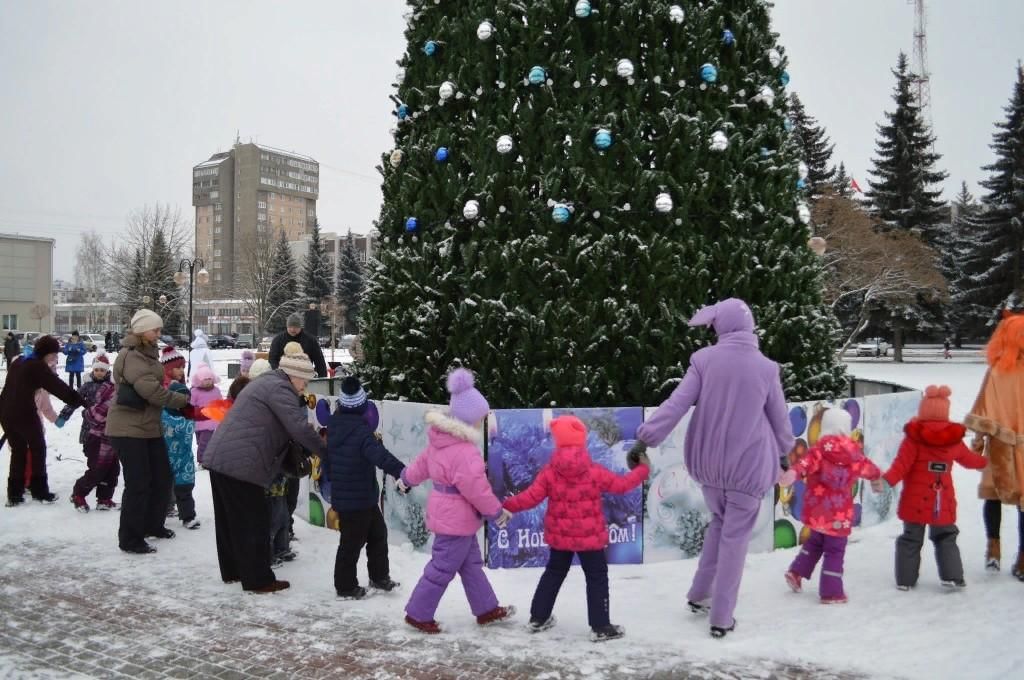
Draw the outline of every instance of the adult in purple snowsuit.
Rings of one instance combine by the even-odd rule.
[[[686,375],[671,395],[638,430],[638,439],[647,446],[659,446],[692,406],[696,405],[685,438],[685,462],[691,476],[700,484],[711,516],[697,570],[687,597],[692,602],[704,605],[709,597],[712,634],[719,637],[733,628],[735,607],[748,545],[764,494],[774,487],[779,472],[779,455],[792,449],[794,442],[781,384],[779,366],[760,353],[752,312],[744,301],[731,298],[699,310],[689,323],[690,327],[711,325],[719,336],[716,344],[693,353]]]

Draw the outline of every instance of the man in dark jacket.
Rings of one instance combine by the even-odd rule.
[[[287,318],[287,329],[275,336],[270,347],[268,359],[272,368],[277,369],[284,352],[285,345],[289,342],[297,342],[301,345],[303,352],[313,364],[317,375],[321,377],[328,377],[326,362],[317,338],[302,330],[302,318],[300,314],[294,313]]]
[[[20,345],[17,339],[12,332],[8,331],[4,343],[4,355],[6,359],[8,369],[10,369],[12,363],[16,357],[20,355],[21,351]]]
[[[35,400],[36,391],[41,388],[72,406],[85,406],[85,400],[57,376],[51,366],[56,366],[56,356],[60,350],[58,341],[54,336],[46,335],[36,340],[33,358],[17,361],[10,370],[0,397],[0,421],[8,440],[11,451],[10,473],[8,480],[8,507],[24,503],[25,469],[27,457],[31,452],[32,466],[30,490],[33,499],[47,503],[53,503],[58,497],[49,491],[46,467],[46,443]]]
[[[388,555],[387,529],[378,504],[379,490],[376,473],[377,467],[398,480],[405,465],[391,454],[375,436],[376,422],[367,422],[369,404],[363,387],[355,376],[344,379],[338,407],[328,424],[328,453],[322,464],[322,473],[330,479],[331,507],[339,514],[340,538],[334,573],[335,590],[341,598],[360,599],[366,595],[366,589],[359,586],[356,571],[357,560],[365,544],[370,587],[389,592],[400,584],[390,579]],[[372,410],[374,420],[377,412]]]

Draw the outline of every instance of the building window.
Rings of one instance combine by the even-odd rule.
[[[214,210],[217,211],[221,211],[222,209],[222,204],[219,202],[214,205]]]
[[[310,219],[315,217],[315,209],[311,208],[307,210],[307,215]]]
[[[215,261],[213,264],[213,268],[215,269],[219,269],[222,268],[222,263],[219,261]]]
[[[219,198],[219,191],[211,191],[209,197],[210,199],[214,199]]]
[[[217,216],[216,214],[215,221],[217,223],[221,223],[223,215],[222,214],[218,214]]]
[[[214,228],[214,233],[216,234],[220,234],[222,230],[222,227],[218,227],[220,226]]]
[[[216,257],[220,257],[221,255],[221,250],[219,249],[215,249],[214,252],[214,256]]]
[[[214,278],[215,281],[221,281],[222,279],[221,273],[217,272],[219,273],[215,273]]]
[[[258,213],[257,218],[258,222],[262,222],[266,221],[266,214],[262,213]]]
[[[261,209],[266,209],[267,206],[265,201],[258,201],[258,208]]]
[[[17,314],[3,314],[2,317],[2,322],[3,328],[10,330],[14,330],[18,328]]]

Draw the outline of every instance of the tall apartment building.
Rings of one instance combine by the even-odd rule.
[[[230,151],[215,154],[208,160],[193,167],[193,204],[195,208],[195,232],[196,254],[202,258],[211,275],[210,290],[202,292],[204,297],[231,295],[239,281],[245,264],[245,253],[252,247],[269,248],[282,230],[289,241],[296,241],[311,233],[316,217],[316,205],[319,189],[319,163],[312,158],[258,144],[237,142]]]

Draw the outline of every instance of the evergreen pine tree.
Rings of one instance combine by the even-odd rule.
[[[841,197],[848,198],[852,196],[853,192],[851,181],[851,177],[847,174],[844,163],[841,161],[832,180],[832,186],[835,192]]]
[[[287,316],[300,306],[301,302],[298,287],[296,267],[285,233],[281,231],[278,239],[275,243],[273,265],[274,279],[277,283],[268,297],[268,308],[270,314],[266,324],[266,331],[277,334],[285,329]]]
[[[319,220],[315,220],[308,251],[303,266],[303,294],[307,301],[319,305],[322,299],[332,294],[333,289],[330,268],[324,244],[320,237],[320,227]]]
[[[805,107],[795,92],[790,97],[790,110],[789,115],[793,126],[792,135],[799,148],[800,158],[807,164],[808,172],[806,181],[807,187],[811,194],[817,194],[832,181],[836,173],[835,167],[829,167],[834,147],[823,128],[815,118],[806,113]]]
[[[122,320],[122,325],[127,325],[133,314],[143,306],[143,298],[146,294],[144,284],[146,273],[145,259],[141,250],[136,248],[132,257],[132,261],[128,274],[121,278],[118,294]]]
[[[363,291],[365,287],[363,266],[357,257],[353,235],[350,230],[340,254],[336,289],[338,302],[346,306],[345,323],[342,332],[354,334],[358,333],[358,319]]]
[[[173,277],[176,271],[176,264],[164,231],[158,228],[154,231],[148,251],[148,259],[145,269],[143,290],[151,299],[150,307],[162,316],[164,332],[174,335],[180,332],[180,321],[179,304],[182,290],[174,283]],[[162,295],[168,302],[159,302]]]
[[[871,174],[876,178],[868,181],[870,189],[865,193],[876,215],[892,228],[919,229],[928,243],[934,247],[941,238],[939,225],[945,220],[946,208],[940,198],[942,189],[933,187],[946,178],[947,174],[934,168],[941,156],[933,151],[934,138],[922,115],[912,87],[915,76],[909,69],[907,55],[900,52],[896,69],[892,72],[897,81],[893,97],[896,104],[895,111],[884,113],[888,123],[878,126],[877,154]]]
[[[951,207],[948,239],[941,253],[940,270],[949,283],[950,299],[945,318],[958,348],[965,336],[974,337],[978,326],[979,313],[968,300],[965,293],[971,286],[970,279],[972,275],[965,267],[965,261],[973,250],[972,244],[976,238],[975,230],[976,224],[974,220],[978,212],[979,207],[966,182],[962,182],[960,191],[955,198]],[[987,317],[990,310],[984,309],[979,316]]]
[[[989,325],[996,320],[995,311],[1005,306],[1016,307],[1022,296],[1022,254],[1024,233],[1024,67],[1018,66],[1013,94],[1007,108],[1005,122],[997,123],[991,146],[997,156],[995,162],[982,168],[992,174],[980,183],[988,192],[982,199],[982,209],[965,220],[965,229],[962,266],[964,276],[960,285],[960,294],[971,322],[969,326],[976,337],[985,337],[990,332]]]
[[[700,306],[736,295],[751,304],[759,322],[763,352],[781,363],[788,396],[806,399],[837,395],[846,380],[832,353],[837,326],[821,297],[821,263],[806,246],[810,232],[797,205],[798,154],[786,131],[785,63],[771,31],[767,2],[747,0],[676,7],[640,0],[600,3],[600,11],[573,13],[575,3],[559,0],[507,3],[463,0],[457,14],[431,0],[410,0],[407,45],[395,96],[395,148],[384,153],[382,166],[384,202],[377,226],[382,238],[368,283],[361,320],[366,375],[378,396],[437,402],[446,398],[443,374],[458,362],[473,369],[492,406],[657,404],[679,380],[691,353],[713,341],[713,333],[687,328],[686,322]]]

